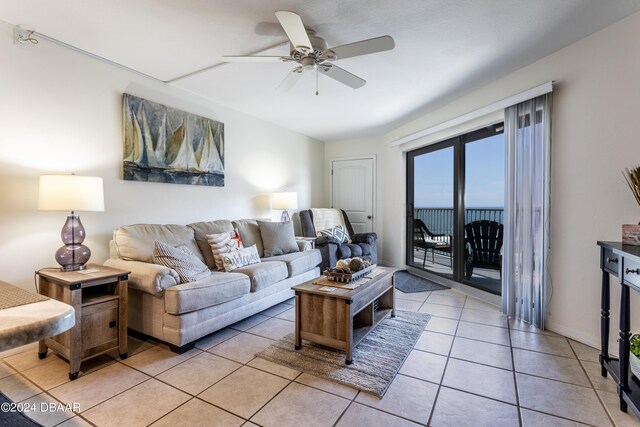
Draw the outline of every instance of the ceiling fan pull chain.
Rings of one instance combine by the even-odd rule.
[[[315,93],[317,97],[319,95],[318,86],[318,67],[316,66],[316,93]]]

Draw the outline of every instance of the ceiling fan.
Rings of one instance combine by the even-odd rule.
[[[330,48],[328,48],[325,40],[317,35],[314,30],[305,28],[301,18],[298,14],[288,11],[278,11],[274,12],[290,41],[290,56],[223,56],[222,60],[226,62],[292,62],[299,65],[292,69],[279,86],[279,90],[288,91],[295,85],[305,71],[316,70],[316,95],[318,95],[317,84],[317,74],[322,73],[345,85],[355,89],[362,87],[367,81],[331,63],[337,60],[381,52],[393,49],[395,45],[393,38],[387,35]]]

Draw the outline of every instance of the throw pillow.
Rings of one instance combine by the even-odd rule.
[[[220,255],[242,247],[237,238],[236,240],[236,232],[234,231],[219,233],[205,235],[214,259],[216,269],[220,271],[224,271],[224,266]]]
[[[222,259],[225,271],[229,272],[241,267],[262,262],[261,261],[257,251],[256,245],[252,245],[252,246],[220,254]]]
[[[245,247],[256,245],[257,250],[259,255],[262,257],[264,253],[263,244],[260,234],[259,227],[256,220],[245,219],[243,220],[237,220],[233,221],[233,226],[237,229]]]
[[[188,248],[184,245],[175,247],[160,241],[156,241],[154,245],[153,258],[154,263],[160,264],[176,271],[180,278],[181,283],[185,283],[199,280],[211,275],[211,272],[205,264]]]
[[[299,251],[298,246],[295,239],[295,235],[293,225],[291,221],[285,222],[274,222],[258,221],[258,225],[263,243],[264,251],[264,257],[269,257],[281,255]]]
[[[340,225],[329,229],[322,230],[318,233],[319,237],[324,235],[330,238],[334,238],[341,244],[349,241],[350,237],[347,231],[342,227],[344,226]]]

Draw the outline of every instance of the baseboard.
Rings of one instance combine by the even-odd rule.
[[[547,330],[557,333],[580,343],[599,349],[601,345],[599,332],[598,330],[598,335],[594,335],[582,332],[579,332],[565,326],[551,322],[546,322],[545,326]],[[614,341],[609,343],[609,353],[617,357],[618,355],[618,347],[617,342]]]
[[[404,268],[411,273],[425,278],[449,287],[472,297],[476,298],[493,305],[500,309],[501,302],[500,297],[448,279],[441,276],[405,265]],[[600,340],[599,329],[597,335],[581,332],[557,323],[547,321],[545,325],[545,329],[559,334],[578,342],[599,349],[601,345]],[[618,346],[615,341],[615,337],[611,336],[614,340],[609,342],[609,353],[617,357],[618,353]]]

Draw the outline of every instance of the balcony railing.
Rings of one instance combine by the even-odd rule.
[[[414,218],[422,220],[430,231],[435,234],[442,234],[453,235],[454,223],[454,216],[452,208],[440,208],[420,207],[414,209]],[[479,220],[485,220],[494,221],[503,224],[503,208],[470,208],[465,210],[465,224]]]

